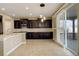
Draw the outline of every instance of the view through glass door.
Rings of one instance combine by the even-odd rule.
[[[78,29],[77,31],[78,27],[77,25],[78,19],[77,21],[77,16],[75,8],[75,6],[70,7],[67,11],[67,15],[66,18],[67,16],[66,22],[67,34],[67,48],[71,50],[72,52],[77,53],[77,35]]]

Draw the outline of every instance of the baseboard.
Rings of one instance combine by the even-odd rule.
[[[26,44],[26,42],[22,42],[22,44]]]
[[[64,46],[58,42],[59,41],[54,40],[55,43],[64,48]]]
[[[17,48],[24,43],[21,43],[23,42],[20,43],[12,49],[7,53],[5,55],[7,56]]]
[[[65,48],[68,50],[73,54],[76,56],[78,56],[78,54],[72,50],[68,48]]]

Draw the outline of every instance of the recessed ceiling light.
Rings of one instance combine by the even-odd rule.
[[[42,3],[41,2],[40,7],[44,7],[45,5],[46,4]]]
[[[5,8],[1,8],[2,11],[5,11]]]
[[[12,16],[15,16],[15,14],[12,14]]]
[[[25,9],[28,10],[30,8],[26,7]]]
[[[32,13],[28,14],[31,15],[32,15]]]

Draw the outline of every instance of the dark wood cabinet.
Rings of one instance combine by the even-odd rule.
[[[3,34],[3,26],[2,15],[0,15],[0,34]]]
[[[20,30],[21,26],[21,21],[19,20],[15,20],[14,23],[14,28],[17,29],[19,28]]]
[[[31,28],[52,28],[52,20],[46,20],[43,22],[42,22],[39,20],[29,20],[28,22],[28,26],[26,27]]]
[[[30,20],[26,19],[23,19],[19,20],[15,20],[14,23],[14,27],[15,29],[26,28],[32,28],[30,29],[35,28],[40,28],[38,29],[43,28],[52,28],[52,20],[46,20],[43,22],[40,21],[42,20]],[[53,32],[41,32],[37,31],[39,32],[27,32],[26,35],[26,39],[53,39]]]
[[[21,19],[21,27],[23,28],[27,28],[28,26],[28,19]]]
[[[26,39],[52,39],[53,37],[53,32],[27,32],[26,35]]]
[[[42,20],[30,20],[26,19],[23,19],[19,20],[15,20],[14,23],[14,28],[52,28],[52,20],[46,20],[43,22],[40,21]]]

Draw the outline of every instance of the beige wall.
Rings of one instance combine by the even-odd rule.
[[[76,4],[75,6],[76,8],[78,20],[78,33],[77,38],[78,36],[77,40],[78,38],[78,56],[79,54],[79,4]]]
[[[54,28],[55,28],[54,30],[52,29],[53,33],[53,40],[56,40],[58,38],[56,36],[56,17],[53,17],[52,15],[52,28]]]
[[[4,38],[5,36],[3,35],[7,34],[11,34],[13,30],[12,31],[13,27],[13,22],[12,24],[13,21],[11,17],[1,13],[0,14],[1,15],[4,17],[2,18],[3,24],[3,34],[0,34],[0,55],[3,55],[4,49]]]
[[[0,15],[4,16],[3,17],[3,21],[2,19],[3,23],[3,34],[8,34],[12,33],[13,29],[13,19],[11,17],[4,14],[1,14],[0,12]]]

